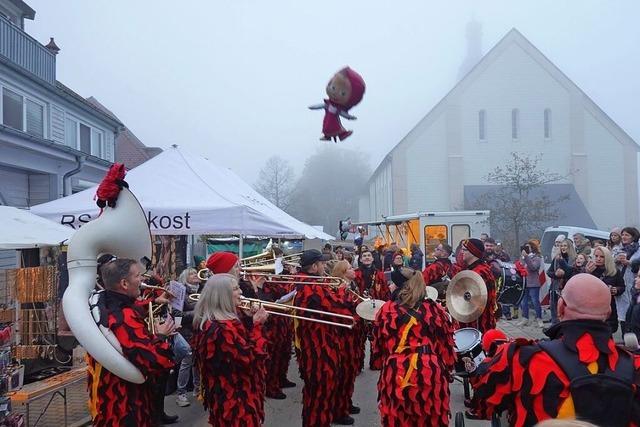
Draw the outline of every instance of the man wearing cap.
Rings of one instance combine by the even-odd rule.
[[[571,419],[577,418],[602,426],[627,426],[640,424],[640,356],[631,354],[615,344],[609,328],[605,322],[609,315],[611,295],[608,286],[595,276],[583,273],[573,276],[566,284],[558,303],[558,312],[561,322],[546,331],[551,340],[536,342],[520,338],[509,344],[499,346],[494,357],[481,363],[471,380],[475,390],[473,410],[467,413],[467,417],[488,419],[495,413],[508,410],[510,426],[530,426],[548,418]]]
[[[341,365],[340,339],[336,326],[309,321],[296,321],[294,325],[296,350],[300,374],[304,382],[302,420],[303,427],[329,427],[331,423],[342,425],[354,424],[354,419],[347,414],[335,414],[336,404],[340,399],[336,392]],[[310,277],[319,277],[323,275],[329,256],[314,249],[303,251],[300,258],[301,271],[295,279],[300,282],[308,281],[310,283],[299,283],[295,286],[297,291],[294,301],[294,306],[329,312],[336,312],[344,307],[347,303],[344,289],[333,290],[328,286],[320,284],[316,281],[311,281]],[[305,317],[312,317],[324,320],[331,320],[312,313],[305,313]]]
[[[487,289],[487,302],[483,312],[476,321],[469,323],[460,323],[460,328],[468,327],[472,327],[484,332],[495,328],[496,324],[495,312],[497,307],[495,283],[495,278],[489,265],[483,260],[484,250],[484,243],[479,239],[472,238],[462,241],[461,252],[464,265],[466,270],[470,270],[476,272],[482,277]]]

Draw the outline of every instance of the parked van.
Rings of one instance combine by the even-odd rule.
[[[574,241],[574,235],[577,233],[581,234],[591,241],[595,239],[599,239],[605,242],[609,239],[609,232],[599,230],[570,226],[555,226],[546,228],[542,237],[541,244],[541,250],[547,269],[552,260],[551,255],[552,249],[554,245],[556,237],[562,234],[566,237]]]

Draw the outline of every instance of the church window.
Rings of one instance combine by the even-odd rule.
[[[480,110],[478,114],[478,130],[479,140],[484,142],[485,140],[486,142],[486,111],[484,110]]]
[[[512,139],[517,140],[519,137],[519,131],[520,123],[519,110],[517,109],[513,109],[511,114],[512,128]]]
[[[551,109],[548,108],[544,110],[544,138],[546,139],[550,139],[551,137],[551,126],[552,124]]]

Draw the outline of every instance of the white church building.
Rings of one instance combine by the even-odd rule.
[[[360,200],[360,221],[379,220],[383,216],[422,211],[449,211],[463,209],[475,197],[491,188],[485,176],[497,166],[506,164],[511,152],[542,156],[541,167],[567,177],[563,182],[547,185],[547,193],[571,196],[559,207],[563,216],[557,223],[609,230],[612,226],[639,225],[637,169],[639,146],[573,82],[516,29],[512,30],[473,66],[445,96],[383,159],[368,182],[368,193]],[[480,52],[479,44],[470,39],[469,49]],[[480,31],[479,24],[472,24],[466,31]]]

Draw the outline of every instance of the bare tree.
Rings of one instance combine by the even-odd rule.
[[[296,184],[291,206],[290,213],[305,222],[314,225],[322,225],[327,233],[335,235],[337,231],[339,220],[357,214],[360,196],[370,173],[368,157],[359,152],[341,148],[332,145],[323,147],[306,160],[303,172]]]
[[[259,173],[259,180],[253,185],[256,190],[280,209],[287,210],[289,206],[294,182],[294,174],[293,169],[288,161],[278,156],[272,156],[267,161]]]
[[[541,168],[541,156],[532,156],[511,152],[509,161],[503,166],[498,166],[486,175],[486,180],[497,187],[480,195],[468,208],[475,209],[487,209],[491,211],[490,220],[492,234],[501,236],[509,250],[518,252],[521,237],[538,231],[549,222],[559,219],[562,215],[559,209],[560,204],[569,198],[569,195],[562,195],[552,199],[545,190],[545,185],[559,182],[566,179],[568,175],[563,175]]]

